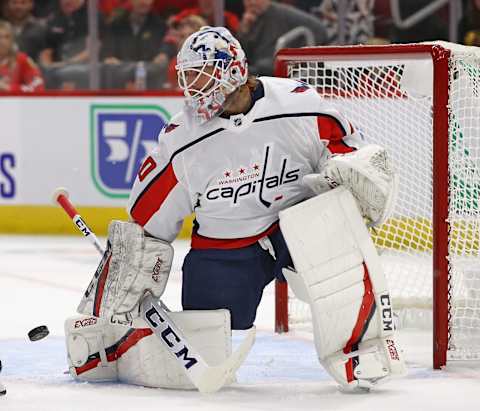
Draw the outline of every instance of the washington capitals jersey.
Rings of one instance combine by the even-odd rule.
[[[170,242],[174,240],[181,227],[184,217],[195,212],[195,222],[192,244],[193,248],[235,248],[251,244],[276,228],[280,211],[313,195],[302,183],[302,176],[320,171],[331,154],[348,152],[362,143],[349,123],[311,88],[305,84],[294,80],[260,76],[253,105],[247,113],[225,117],[219,116],[201,125],[196,123],[185,110],[173,117],[159,135],[159,143],[141,167],[131,193],[128,208],[131,218],[153,236]]]

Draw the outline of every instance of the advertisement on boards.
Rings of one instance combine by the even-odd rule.
[[[57,187],[66,187],[74,200],[79,206],[100,207],[119,207],[124,208],[131,188],[141,163],[155,146],[160,132],[172,116],[182,108],[183,97],[116,97],[72,96],[68,97],[10,97],[0,98],[0,122],[2,126],[0,132],[0,205],[12,204],[31,205],[51,205],[51,196]]]
[[[93,181],[97,189],[106,196],[112,198],[127,198],[141,164],[157,143],[157,138],[162,128],[167,124],[171,114],[159,105],[118,105],[93,104],[90,109],[90,161]]]
[[[67,189],[73,202],[85,216],[90,226],[100,235],[105,235],[108,224],[112,219],[127,219],[126,206],[129,193],[142,162],[157,143],[159,133],[173,115],[183,108],[183,98],[177,95],[155,96],[106,96],[73,94],[57,96],[1,96],[0,104],[0,232],[35,233],[74,233],[71,222],[63,216],[52,202],[52,195],[60,186]]]

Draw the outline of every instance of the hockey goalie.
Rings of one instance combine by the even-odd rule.
[[[224,27],[204,27],[186,40],[178,55],[177,74],[187,104],[160,132],[157,146],[144,161],[131,192],[128,208],[131,222],[111,222],[107,251],[79,307],[80,316],[69,319],[65,325],[71,375],[82,380],[118,380],[155,387],[186,388],[199,387],[198,376],[178,364],[190,357],[180,350],[171,355],[167,351],[180,340],[189,342],[204,360],[206,370],[225,363],[231,356],[231,330],[249,330],[249,342],[216,388],[234,380],[234,371],[248,351],[257,310],[264,289],[273,279],[285,276],[298,298],[309,304],[312,312],[315,345],[320,363],[338,384],[346,389],[368,389],[390,377],[401,376],[405,371],[404,361],[396,340],[388,285],[366,225],[379,226],[388,216],[395,200],[396,180],[388,155],[382,147],[367,144],[348,121],[305,83],[288,79],[249,76],[246,57],[238,41]],[[159,338],[155,325],[163,319],[160,305],[154,322],[149,322],[147,301],[159,304],[169,276],[173,254],[171,243],[179,232],[184,217],[195,212],[195,220],[190,249],[183,263],[182,300],[183,312],[166,314],[179,330],[167,338]]]

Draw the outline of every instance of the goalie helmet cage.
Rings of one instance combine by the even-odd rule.
[[[416,319],[433,326],[433,368],[441,368],[449,359],[480,359],[480,261],[479,257],[480,173],[480,49],[442,42],[403,45],[319,47],[280,50],[276,57],[275,72],[277,76],[295,78],[315,87],[321,96],[342,112],[366,141],[383,145],[391,155],[400,180],[399,197],[391,218],[372,234],[386,272],[395,308],[416,313]],[[292,324],[308,323],[309,309],[289,294],[286,283],[276,282],[276,331],[285,333]]]

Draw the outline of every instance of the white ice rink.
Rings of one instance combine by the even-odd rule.
[[[424,331],[400,330],[400,341],[405,349],[409,372],[408,377],[388,383],[367,394],[344,394],[338,391],[335,385],[317,363],[311,337],[307,335],[278,336],[273,333],[273,287],[267,288],[257,319],[258,334],[256,344],[238,374],[238,383],[212,395],[202,395],[197,392],[190,392],[145,388],[118,384],[95,384],[74,382],[65,372],[67,368],[63,334],[63,320],[75,312],[76,306],[96,267],[99,257],[91,246],[80,237],[44,237],[0,236],[0,358],[5,366],[0,379],[6,386],[9,393],[0,399],[0,410],[97,410],[101,411],[144,410],[213,410],[340,410],[344,411],[401,410],[463,410],[480,410],[480,365],[456,364],[442,371],[432,371],[431,333]],[[188,248],[188,243],[175,242],[176,257],[173,271],[163,299],[171,309],[180,309],[181,261]],[[46,339],[33,343],[28,341],[26,334],[29,329],[42,324],[47,325],[52,333]]]

